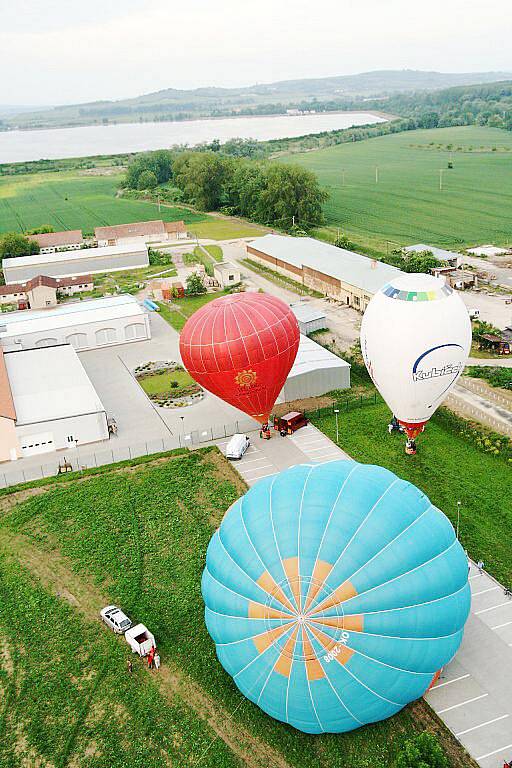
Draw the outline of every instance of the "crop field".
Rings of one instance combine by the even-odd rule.
[[[457,513],[457,501],[461,501],[460,539],[474,561],[483,560],[488,571],[505,584],[512,587],[512,562],[510,556],[510,542],[512,534],[512,506],[503,502],[510,497],[511,459],[507,459],[508,453],[504,450],[496,455],[492,452],[484,452],[466,436],[456,434],[447,427],[447,416],[441,413],[434,416],[418,440],[419,452],[414,458],[406,456],[404,450],[405,436],[388,436],[387,427],[390,417],[389,408],[381,403],[342,413],[339,420],[340,445],[356,460],[386,467],[401,477],[417,485],[455,524]],[[334,441],[336,433],[334,414],[311,418],[313,422]]]
[[[9,177],[0,177],[0,234],[9,231],[23,232],[48,224],[56,230],[81,229],[86,233],[92,234],[95,227],[158,219],[171,221],[183,219],[191,231],[201,237],[216,239],[235,238],[258,233],[254,226],[226,219],[219,219],[178,206],[162,205],[159,212],[157,203],[120,197],[117,193],[122,176],[117,173],[109,173],[108,169],[101,169],[101,173],[94,174],[82,171],[66,171],[54,173],[39,173]]]
[[[357,243],[376,247],[381,250],[419,242],[438,246],[459,248],[477,243],[496,243],[504,245],[512,242],[512,133],[496,129],[469,126],[407,132],[290,156],[289,161],[300,164],[317,173],[321,183],[331,195],[324,209],[330,231],[323,234],[333,238],[338,227]],[[439,189],[442,168],[442,190]],[[450,158],[454,168],[448,169]]]
[[[0,526],[0,765],[10,766],[29,765],[90,768],[181,768],[186,765],[208,768],[367,768],[370,764],[392,767],[401,742],[418,730],[435,730],[450,755],[452,768],[467,766],[466,758],[423,702],[417,702],[392,719],[345,735],[307,736],[273,720],[243,698],[215,658],[215,650],[204,626],[200,582],[208,541],[226,510],[244,489],[237,475],[214,448],[170,457],[163,457],[137,465],[105,469],[101,473],[2,494]],[[133,619],[144,622],[156,635],[162,658],[162,669],[150,672],[135,656],[133,673],[127,671],[128,646],[99,623],[98,611],[111,601],[121,605]]]

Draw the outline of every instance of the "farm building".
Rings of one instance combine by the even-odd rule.
[[[455,268],[459,266],[462,262],[462,258],[461,254],[443,249],[423,244],[418,244],[405,247],[403,250],[406,253],[419,253],[430,252],[439,262],[447,262],[447,264]]]
[[[311,306],[306,303],[297,303],[290,306],[298,322],[300,333],[306,335],[306,336],[313,332],[326,328],[327,323],[325,313],[321,310]]]
[[[45,310],[33,310],[5,313],[0,316],[0,343],[5,351],[53,346],[66,343],[70,344],[78,351],[148,339],[151,335],[148,315],[133,296],[129,295],[120,296],[67,303]]]
[[[238,283],[240,283],[241,277],[240,271],[238,267],[230,262],[225,262],[215,263],[213,270],[213,275],[214,277],[222,288],[227,288]]]
[[[28,239],[35,242],[39,245],[40,254],[45,254],[70,250],[77,250],[83,247],[83,238],[81,230],[75,230],[71,231],[64,231],[31,235],[28,236]]]
[[[100,247],[103,246],[126,245],[144,243],[161,243],[171,240],[186,239],[188,235],[184,221],[164,222],[160,220],[140,222],[95,228],[95,239]]]
[[[256,239],[247,245],[247,256],[309,287],[360,311],[364,311],[374,293],[391,280],[404,274],[396,268],[353,252],[307,237],[293,237],[269,234]]]
[[[6,461],[67,448],[74,449],[79,445],[105,440],[109,438],[106,412],[73,347],[67,344],[40,349],[6,352],[0,349],[0,461]]]
[[[489,244],[469,249],[468,250],[468,254],[473,255],[478,257],[489,258],[508,255],[511,253],[511,250],[507,248],[502,248]]]
[[[288,402],[309,397],[319,396],[336,389],[350,389],[350,364],[343,360],[312,340],[301,334],[299,348],[296,359],[277,402]]]
[[[19,309],[40,309],[57,306],[57,296],[68,296],[94,289],[92,275],[84,275],[72,278],[54,278],[40,275],[24,283],[15,283],[8,285],[0,286],[0,304],[16,304]]]
[[[73,277],[89,274],[120,271],[147,267],[149,263],[148,252],[146,246],[142,244],[135,246],[116,246],[81,249],[77,251],[71,251],[3,259],[2,266],[6,284],[19,283],[29,280],[39,275],[62,278]]]

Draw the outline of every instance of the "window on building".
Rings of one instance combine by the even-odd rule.
[[[67,436],[67,442],[70,443],[74,443],[75,441],[74,437],[72,435],[68,435],[70,436]]]
[[[72,334],[66,338],[66,341],[72,345],[76,349],[82,349],[87,348],[88,344],[87,335],[84,333],[76,333]]]
[[[57,344],[58,342],[56,338],[48,337],[39,340],[35,342],[35,347],[39,348],[44,347],[52,346]]]
[[[95,335],[97,344],[100,345],[106,344],[113,343],[117,341],[117,334],[115,328],[104,328],[97,331]]]
[[[234,279],[234,275],[229,275],[228,277],[228,281],[233,281]]]
[[[140,323],[134,323],[126,326],[125,331],[125,336],[126,340],[145,339],[146,337],[146,330],[144,324]]]
[[[361,306],[360,305],[360,298],[358,296],[354,296],[353,298],[354,304],[357,307]]]

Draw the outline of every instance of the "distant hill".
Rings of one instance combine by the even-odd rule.
[[[384,70],[358,74],[312,79],[290,80],[238,88],[205,87],[189,90],[181,90],[170,88],[129,99],[114,101],[102,101],[27,111],[26,108],[19,108],[17,113],[0,111],[0,119],[4,128],[26,128],[49,127],[157,120],[180,120],[198,117],[280,113],[288,109],[338,109],[361,108],[366,100],[383,100],[383,109],[387,98],[395,94],[432,91],[451,87],[492,83],[512,78],[512,73],[500,72],[470,73],[445,73],[408,70]]]

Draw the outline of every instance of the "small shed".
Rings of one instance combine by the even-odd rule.
[[[430,252],[439,262],[445,262],[456,269],[462,262],[462,257],[460,253],[455,252],[424,244],[415,244],[417,245],[406,246],[403,250],[406,254]]]
[[[325,329],[327,325],[325,313],[322,310],[310,305],[307,303],[300,302],[295,304],[290,305],[293,312],[298,322],[300,333],[307,336],[311,333],[318,330]]]
[[[241,282],[241,274],[239,268],[234,264],[230,262],[224,261],[215,264],[213,268],[214,277],[222,288],[230,287]]]
[[[479,338],[479,349],[489,349],[498,353],[507,355],[510,354],[510,343],[504,338],[495,334],[482,334]]]

